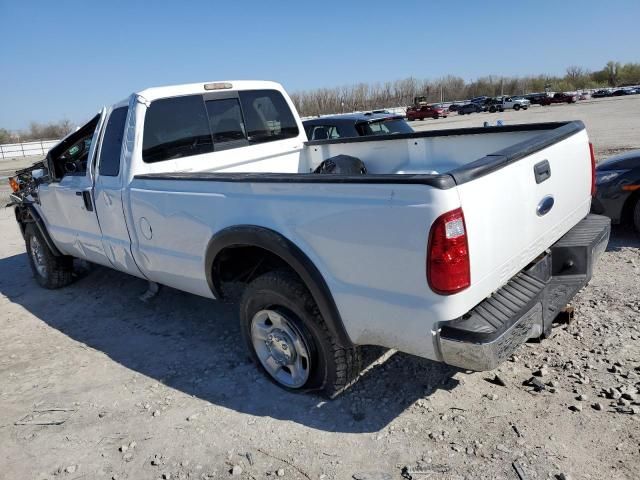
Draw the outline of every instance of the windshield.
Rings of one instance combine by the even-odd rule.
[[[404,119],[391,119],[383,119],[371,122],[364,122],[356,125],[358,132],[361,136],[394,134],[401,133],[413,133],[414,131],[407,123]]]

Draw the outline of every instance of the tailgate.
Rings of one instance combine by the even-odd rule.
[[[471,271],[471,283],[465,303],[477,303],[505,284],[517,273],[541,254],[588,214],[591,201],[591,154],[586,130],[579,121],[540,135],[471,164],[465,171],[452,172],[456,180],[467,229]]]

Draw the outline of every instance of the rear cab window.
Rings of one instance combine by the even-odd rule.
[[[248,145],[246,130],[239,101],[237,98],[229,98],[206,101],[206,106],[209,124],[213,139],[214,151],[216,151]]]
[[[153,101],[146,112],[143,137],[143,161],[147,163],[176,159],[184,157],[278,140],[298,137],[299,131],[296,120],[283,95],[275,90],[246,90],[230,95],[226,93],[222,99],[210,96],[194,95],[161,99]]]

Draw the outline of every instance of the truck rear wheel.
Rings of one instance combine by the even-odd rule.
[[[299,278],[290,272],[273,271],[256,278],[247,287],[240,300],[240,318],[242,335],[253,359],[274,383],[290,391],[319,391],[331,398],[339,393],[356,379],[360,370],[360,356],[358,347],[344,347],[339,345],[329,331],[309,291]]]
[[[73,266],[73,258],[68,256],[55,256],[51,251],[41,233],[33,224],[28,224],[25,230],[25,238],[26,248],[30,266],[36,282],[42,287],[49,289],[55,289],[63,287],[72,282]]]
[[[520,110],[520,105],[516,104],[517,105],[514,105],[513,109],[516,111]]]
[[[495,113],[496,112],[496,108],[493,106],[492,105],[489,109],[490,114],[491,113]]]

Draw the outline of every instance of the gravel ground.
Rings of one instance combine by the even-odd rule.
[[[640,238],[624,228],[615,228],[607,251],[597,266],[592,282],[575,297],[576,319],[570,324],[557,324],[549,340],[523,345],[509,361],[492,373],[469,373],[404,354],[373,349],[367,350],[368,366],[355,386],[337,399],[328,402],[317,396],[288,394],[264,379],[250,362],[240,341],[236,308],[167,288],[147,303],[138,300],[147,287],[144,281],[100,267],[80,270],[76,283],[57,292],[40,289],[31,278],[22,239],[9,209],[0,212],[0,306],[0,479],[216,479],[220,478],[359,479],[441,478],[446,479],[637,479],[640,468],[640,282]],[[628,110],[628,122],[611,118],[599,127],[600,114],[583,116],[594,142],[609,151],[638,147],[637,113]],[[516,117],[525,121],[548,120],[542,114],[576,119],[576,109],[619,109],[605,102],[460,118],[475,125],[479,120]],[[454,115],[448,120],[418,122],[428,126],[460,126]],[[620,125],[620,141],[610,138],[606,125]]]

